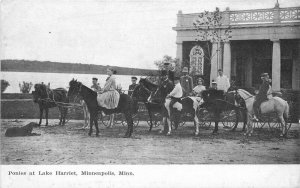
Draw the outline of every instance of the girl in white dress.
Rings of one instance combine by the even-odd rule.
[[[206,90],[205,86],[203,85],[203,81],[204,82],[202,78],[199,78],[198,81],[198,85],[195,87],[194,88],[192,92],[193,95],[198,97],[202,97],[202,91]]]
[[[114,75],[117,72],[113,69],[108,67],[107,71],[108,77],[106,80],[106,82],[103,88],[100,92],[98,92],[97,100],[99,105],[107,109],[113,109],[117,108],[119,101],[120,95],[117,90],[116,79]],[[114,122],[114,114],[111,114],[110,116],[110,120],[108,128],[110,128],[113,126]]]

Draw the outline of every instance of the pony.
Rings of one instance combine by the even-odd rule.
[[[169,108],[170,99],[166,99],[167,93],[168,88],[163,87],[162,85],[158,85],[155,92],[151,92],[148,101],[151,101],[156,102],[160,104],[160,109],[162,112],[163,117],[161,125],[161,130],[158,132],[163,133],[165,130],[165,122],[167,122],[168,127],[168,131],[166,135],[171,135],[172,125],[170,119],[171,115],[171,111]],[[190,113],[194,120],[195,130],[195,135],[199,135],[199,121],[197,116],[196,113],[198,107],[201,103],[201,98],[195,97],[184,97],[186,98],[182,98],[178,112],[174,115],[174,123],[175,131],[178,127],[178,125],[180,121],[181,114],[188,113]],[[142,86],[143,85],[147,87],[146,82],[147,81],[140,81]],[[176,102],[174,106],[177,104]]]
[[[137,108],[138,102],[143,102],[148,112],[150,125],[149,131],[151,131],[153,127],[153,113],[161,113],[164,109],[164,107],[162,103],[161,102],[160,98],[157,98],[153,99],[153,93],[156,92],[159,86],[149,81],[148,79],[144,78],[140,78],[140,80],[138,84],[133,91],[131,95],[132,99],[133,99],[135,108],[136,110],[134,111],[137,111]]]
[[[46,125],[47,127],[48,125],[48,118],[49,108],[58,107],[58,108],[60,112],[60,120],[59,125],[65,125],[65,120],[67,115],[68,109],[58,104],[63,103],[69,103],[69,100],[67,96],[67,92],[68,91],[63,88],[59,88],[51,90],[51,89],[44,84],[40,84],[35,84],[34,86],[35,90],[33,92],[32,90],[33,101],[39,105],[40,116],[39,127],[42,123],[43,111],[45,111]]]
[[[236,93],[235,91],[223,93],[225,92],[221,90],[208,89],[210,90],[205,90],[202,92],[202,96],[204,101],[205,102],[200,105],[200,108],[204,108],[214,115],[215,125],[213,132],[215,135],[218,131],[218,124],[220,120],[221,113],[224,111],[230,110],[234,110],[237,116],[234,127],[233,126],[232,132],[233,130],[234,132],[237,127],[239,120],[239,115],[242,111],[242,113],[244,117],[244,123],[243,130],[244,130],[246,125],[245,114],[245,109],[238,98],[236,98]]]
[[[271,97],[260,105],[260,110],[262,114],[266,114],[270,113],[275,112],[280,123],[282,128],[282,131],[280,135],[282,137],[286,137],[287,135],[287,119],[289,116],[289,107],[288,102],[279,97],[274,96],[276,97]],[[242,89],[238,89],[237,92],[240,97],[245,101],[247,112],[247,120],[248,118],[247,125],[247,130],[245,134],[246,135],[251,136],[252,133],[253,135],[253,118],[254,114],[253,105],[255,98],[255,96],[246,91]]]
[[[88,135],[90,136],[92,135],[92,131],[93,123],[95,124],[96,130],[96,136],[99,136],[98,119],[98,112],[102,110],[105,114],[122,113],[124,114],[127,122],[128,127],[124,137],[127,138],[131,137],[131,136],[133,132],[133,121],[132,117],[133,105],[133,101],[130,96],[129,96],[125,94],[120,94],[120,97],[119,102],[117,108],[113,109],[107,109],[98,105],[97,97],[97,93],[80,82],[76,80],[72,79],[69,83],[68,97],[78,97],[78,96],[82,98],[86,104],[90,114],[90,129]]]

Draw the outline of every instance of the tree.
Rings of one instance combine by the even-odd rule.
[[[165,55],[162,60],[158,60],[153,63],[157,66],[157,67],[159,70],[160,71],[166,68],[173,70],[175,69],[175,73],[179,74],[181,69],[181,64],[179,59],[177,58],[172,58],[171,56]]]
[[[33,85],[30,81],[30,83],[23,81],[22,85],[20,82],[19,85],[19,86],[21,93],[29,93],[31,89],[31,88]]]
[[[204,11],[198,15],[193,24],[196,30],[197,34],[196,42],[197,41],[205,41],[207,42],[208,52],[210,53],[205,53],[204,58],[208,59],[211,64],[211,58],[218,54],[221,48],[221,43],[229,41],[231,37],[231,33],[232,31],[230,26],[228,25],[223,25],[222,20],[222,15],[218,7],[217,7],[215,11],[213,12]],[[217,43],[217,50],[212,55],[210,47],[209,42],[213,43]]]

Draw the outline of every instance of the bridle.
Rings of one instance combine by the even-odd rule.
[[[79,83],[79,88],[77,93],[75,95],[74,93],[75,87],[73,90],[72,88],[72,92],[68,95],[72,95],[75,96],[74,99],[75,102],[79,97],[82,90],[82,83]]]

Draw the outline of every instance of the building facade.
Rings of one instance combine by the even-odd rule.
[[[222,23],[221,30],[230,27],[232,31],[230,40],[225,42],[197,41],[197,33],[193,24],[200,13],[192,14],[183,14],[180,10],[177,15],[177,26],[172,28],[177,32],[177,37],[176,41],[177,47],[176,57],[180,59],[184,66],[190,67],[190,71],[203,76],[206,82],[210,82],[217,77],[217,70],[222,68],[225,75],[232,79],[236,79],[237,85],[244,87],[257,87],[261,83],[260,74],[267,71],[272,79],[272,88],[275,92],[282,88],[300,90],[300,7],[296,7],[280,8],[277,2],[274,8],[266,9],[244,10],[232,11],[228,8],[221,13],[222,17]],[[204,57],[205,53],[215,54],[209,59]]]

